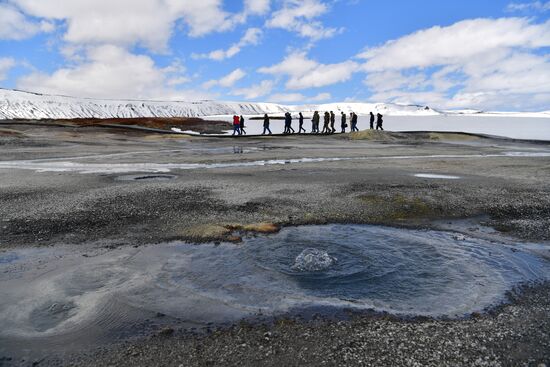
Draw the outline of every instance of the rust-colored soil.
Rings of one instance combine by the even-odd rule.
[[[167,118],[156,117],[154,118],[112,118],[106,119],[84,118],[61,120],[55,120],[59,122],[74,124],[81,126],[85,126],[107,124],[113,124],[135,126],[140,126],[159,129],[169,130],[173,127],[177,127],[184,131],[189,130],[195,131],[201,133],[219,133],[223,131],[231,129],[231,123],[224,121],[216,121],[204,120],[200,118],[185,117]]]

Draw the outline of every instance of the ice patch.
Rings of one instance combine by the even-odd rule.
[[[415,174],[414,177],[421,178],[437,179],[441,179],[456,180],[462,178],[458,176],[447,175],[433,174],[422,174],[418,173],[420,174]]]

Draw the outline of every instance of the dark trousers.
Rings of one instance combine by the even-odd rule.
[[[377,123],[376,130],[382,130],[382,131],[384,130],[381,123]]]
[[[238,134],[236,135],[241,135],[241,130],[239,125],[234,125],[233,133],[232,135]]]
[[[265,135],[267,130],[268,132],[269,130],[269,134],[273,134],[272,133],[269,127],[268,126],[264,126],[264,129],[262,135]]]

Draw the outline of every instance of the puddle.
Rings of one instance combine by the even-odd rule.
[[[84,345],[110,341],[114,330],[121,330],[158,313],[191,325],[207,325],[233,322],[260,314],[270,316],[315,307],[353,308],[359,310],[373,309],[399,315],[414,315],[460,317],[503,302],[507,291],[520,284],[550,280],[550,264],[532,251],[536,244],[508,246],[466,236],[459,238],[452,232],[410,230],[361,225],[327,225],[285,228],[278,234],[245,239],[244,244],[196,245],[174,243],[134,248],[128,247],[84,255],[79,248],[56,249],[56,256],[48,256],[44,249],[14,251],[0,254],[0,344],[7,348],[15,348],[23,341],[47,340],[49,348],[53,348],[56,340],[85,340]]]
[[[414,174],[414,177],[421,178],[436,179],[457,180],[462,178],[458,176],[447,175],[435,174],[424,174],[420,173],[418,174]]]
[[[140,172],[165,173],[175,170],[210,169],[250,167],[290,164],[299,164],[325,162],[375,160],[388,160],[459,159],[513,157],[518,158],[550,157],[550,152],[505,152],[494,154],[446,155],[391,156],[369,157],[334,157],[312,158],[297,158],[282,160],[277,159],[242,162],[214,163],[152,163],[148,162],[136,163],[100,163],[76,162],[87,157],[64,158],[66,160],[52,159],[46,159],[15,161],[0,161],[0,169],[25,169],[40,172],[76,172],[85,174],[94,173],[121,173]]]

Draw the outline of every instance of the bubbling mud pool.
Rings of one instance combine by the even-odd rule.
[[[233,322],[256,315],[280,315],[299,309],[323,307],[386,311],[398,315],[414,315],[460,317],[504,302],[506,292],[521,284],[529,284],[550,280],[550,263],[531,250],[548,251],[547,246],[530,244],[512,246],[466,237],[459,238],[452,232],[412,230],[362,225],[327,225],[285,228],[279,234],[249,238],[239,245],[225,243],[196,245],[175,243],[146,246],[138,248],[126,247],[110,250],[100,248],[83,253],[76,247],[62,247],[14,250],[0,253],[0,344],[9,349],[23,340],[48,340],[48,348],[57,339],[64,344],[82,339],[89,341],[107,340],[114,330],[123,330],[129,325],[156,314],[198,325]]]

